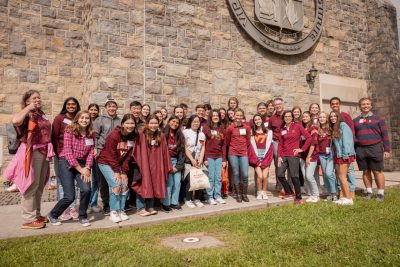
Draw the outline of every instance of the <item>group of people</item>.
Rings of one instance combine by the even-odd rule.
[[[62,221],[77,219],[82,226],[90,226],[87,213],[103,211],[115,223],[130,219],[124,211],[136,205],[136,215],[147,216],[158,214],[155,206],[158,202],[163,212],[182,209],[181,204],[191,208],[202,208],[206,202],[211,205],[226,204],[225,200],[230,193],[238,202],[248,202],[248,177],[249,165],[255,169],[256,200],[267,200],[271,193],[268,189],[269,168],[274,161],[276,182],[280,196],[285,199],[294,199],[295,204],[302,204],[302,191],[306,188],[309,195],[306,202],[318,202],[320,198],[319,168],[322,169],[325,189],[328,193],[327,200],[342,205],[352,205],[354,200],[355,178],[353,163],[356,159],[366,187],[366,199],[372,199],[372,172],[378,187],[376,199],[382,201],[384,197],[384,158],[390,157],[390,145],[384,119],[373,112],[371,98],[361,98],[359,104],[361,113],[354,120],[346,113],[340,111],[340,99],[335,97],[330,100],[331,112],[321,111],[319,104],[314,103],[304,112],[297,106],[285,111],[282,97],[257,104],[257,113],[251,118],[247,118],[236,97],[229,98],[228,108],[213,109],[209,104],[198,104],[193,115],[188,116],[188,106],[183,103],[173,108],[170,117],[166,108],[152,112],[149,105],[134,101],[130,104],[130,112],[121,118],[117,115],[118,103],[113,99],[108,99],[104,105],[104,114],[100,116],[100,107],[96,104],[90,104],[87,110],[81,110],[79,101],[72,97],[66,99],[60,113],[50,122],[44,113],[39,91],[29,90],[22,97],[22,110],[13,117],[12,121],[21,138],[21,145],[3,175],[17,185],[22,195],[22,215],[24,222],[20,227],[26,229],[40,229],[49,221],[52,225],[60,225]],[[49,163],[53,157],[57,181],[57,203],[46,217],[41,214],[41,197],[50,172]],[[190,190],[192,168],[202,169],[207,173],[210,187],[198,190]],[[79,209],[76,201],[77,187],[79,191]],[[102,200],[102,210],[98,204],[99,196]]]

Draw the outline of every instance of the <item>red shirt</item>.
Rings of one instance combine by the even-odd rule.
[[[204,133],[206,137],[205,154],[205,159],[210,158],[222,158],[225,163],[226,160],[226,152],[225,137],[225,133],[222,128],[219,127],[211,129],[206,124],[203,128],[203,133]]]
[[[307,150],[311,143],[311,137],[309,133],[298,123],[292,122],[288,129],[286,125],[282,126],[280,130],[278,149],[278,157],[287,156],[285,157],[301,156],[298,154],[294,154],[293,150],[300,148],[301,136],[304,136],[306,139],[302,147],[301,148],[303,151]]]
[[[331,139],[329,133],[327,129],[322,129],[323,134],[318,135],[318,150],[319,154],[326,154],[326,148],[331,146]]]
[[[176,143],[176,137],[177,136],[173,135],[174,136],[168,135],[167,139],[168,151],[169,151],[170,157],[177,157],[178,153]]]
[[[353,120],[349,114],[345,112],[340,112],[341,115],[344,121],[351,129],[353,133],[354,136],[355,132],[354,124]]]
[[[73,133],[69,131],[64,131],[64,144],[63,149],[60,154],[59,153],[60,158],[64,158],[68,161],[70,168],[75,167],[79,165],[78,160],[82,160],[86,161],[85,166],[90,169],[93,164],[94,151],[95,143],[95,134],[91,137],[77,136],[73,134]]]
[[[72,123],[72,120],[68,119],[65,114],[59,114],[54,118],[53,123],[52,132],[51,136],[53,147],[55,154],[59,157],[63,149],[63,147],[64,137],[63,139],[65,129],[68,125]]]
[[[273,132],[273,139],[274,141],[279,140],[280,132],[281,128],[283,124],[282,115],[274,114],[270,117],[269,122],[269,126],[268,126]]]
[[[226,133],[226,146],[230,148],[229,149],[228,154],[232,155],[241,156],[248,156],[247,151],[247,149],[250,144],[251,131],[250,127],[246,124],[240,125],[242,126],[237,126],[236,123],[233,123],[227,128]]]
[[[311,145],[314,145],[314,150],[311,156],[311,161],[313,162],[317,161],[319,157],[318,142],[318,129],[314,126],[312,124],[312,126],[306,129],[306,131],[310,134],[311,138],[311,143],[309,148],[302,153],[302,158],[305,159],[307,158]],[[303,139],[301,143],[304,144],[304,140]]]
[[[121,128],[122,127],[118,126],[107,136],[104,148],[102,149],[98,158],[98,162],[102,164],[109,165],[115,173],[119,173],[126,174],[129,168],[129,164],[130,156],[131,152],[135,145],[133,138],[129,140],[125,137],[120,134]]]

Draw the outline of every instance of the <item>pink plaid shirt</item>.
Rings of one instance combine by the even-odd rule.
[[[95,143],[95,135],[92,137],[75,136],[72,132],[66,131],[64,133],[64,148],[60,154],[60,158],[63,157],[68,161],[70,168],[78,166],[78,161],[76,160],[81,160],[86,161],[85,166],[90,169],[93,164],[94,153]]]

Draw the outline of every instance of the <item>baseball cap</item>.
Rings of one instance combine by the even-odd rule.
[[[107,99],[107,100],[104,105],[105,106],[107,106],[108,103],[114,103],[118,108],[118,105],[116,101],[114,100],[116,99],[111,98]]]

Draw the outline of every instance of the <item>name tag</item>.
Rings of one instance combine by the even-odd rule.
[[[307,139],[303,136],[301,136],[301,140],[305,141],[303,140]]]
[[[213,136],[217,136],[218,134],[219,133],[215,130],[211,130],[211,135]]]
[[[267,128],[269,125],[269,123],[268,122],[264,122],[264,126]]]
[[[283,130],[282,132],[281,130],[281,134],[282,136],[287,134],[287,130]]]
[[[94,143],[93,139],[87,138],[85,138],[85,142],[86,146],[93,146],[94,144]]]
[[[326,147],[326,149],[325,154],[329,155],[331,151],[331,148],[330,147]]]
[[[246,129],[239,129],[239,134],[242,136],[246,135],[246,131],[247,133]]]
[[[71,125],[72,121],[66,118],[64,118],[63,122],[64,124]]]
[[[43,119],[48,120],[48,117],[47,119],[46,115],[43,114],[42,117]]]
[[[365,121],[362,117],[359,121],[359,123],[364,123]]]
[[[151,145],[154,146],[156,145],[156,140],[151,140]]]
[[[134,146],[134,142],[132,140],[128,140],[127,143],[128,148],[129,147],[133,147]]]

